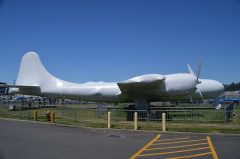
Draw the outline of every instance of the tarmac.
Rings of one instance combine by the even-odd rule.
[[[63,159],[67,158],[71,159],[80,158],[90,159],[97,158],[102,158],[106,159],[114,158],[118,159],[127,158],[141,158],[145,159],[152,158],[166,159],[175,158],[191,158],[204,159],[208,158],[221,159],[240,159],[240,153],[239,149],[240,145],[240,135],[218,134],[183,133],[167,132],[165,133],[161,132],[121,130],[111,129],[100,129],[77,127],[68,126],[53,124],[48,124],[4,119],[0,119],[0,159],[10,159],[14,158],[23,159],[54,158]]]

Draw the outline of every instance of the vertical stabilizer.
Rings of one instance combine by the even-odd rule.
[[[47,71],[44,66],[43,66],[39,57],[36,52],[27,52],[23,57],[21,61],[20,67],[18,75],[16,82],[16,85],[36,86],[41,86],[42,83],[46,80],[53,79],[54,77],[50,74]]]

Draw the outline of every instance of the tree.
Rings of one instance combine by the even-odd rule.
[[[236,83],[232,82],[234,83],[229,84],[225,84],[224,83],[225,91],[233,91],[240,90],[240,82]]]

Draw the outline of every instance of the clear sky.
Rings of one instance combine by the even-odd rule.
[[[27,51],[36,51],[40,56],[42,61],[49,72],[59,78],[69,81],[75,82],[98,81],[121,81],[139,75],[153,73],[164,74],[182,72],[187,72],[186,64],[190,63],[195,70],[198,61],[202,60],[202,65],[201,78],[209,78],[218,80],[224,83],[239,82],[240,78],[240,0],[125,0],[111,0],[107,1],[101,0],[87,0],[83,1],[79,0],[0,0],[0,80],[11,83],[16,79],[21,58]]]

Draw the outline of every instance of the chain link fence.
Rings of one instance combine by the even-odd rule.
[[[111,127],[114,128],[133,129],[134,125],[134,112],[138,112],[138,129],[145,130],[162,130],[162,113],[166,113],[167,130],[174,131],[186,131],[209,132],[227,132],[240,133],[240,109],[238,106],[232,110],[228,110],[224,108],[224,107],[218,110],[213,108],[205,107],[207,108],[201,107],[202,108],[194,107],[191,108],[187,107],[163,107],[153,108],[149,110],[130,110],[121,108],[107,107],[82,108],[65,105],[58,106],[49,104],[41,105],[36,101],[29,104],[24,104],[24,106],[20,103],[2,104],[0,102],[0,118],[9,118],[25,120],[33,120],[33,112],[37,110],[37,120],[41,122],[46,122],[47,120],[46,116],[47,112],[55,112],[56,118],[56,123],[84,126],[91,127],[98,127],[107,128],[107,116],[108,112],[111,112]]]

